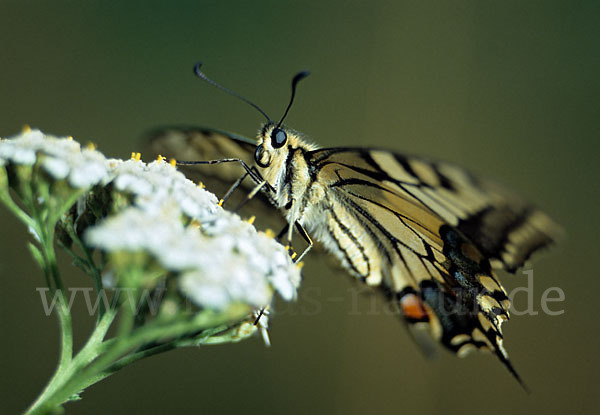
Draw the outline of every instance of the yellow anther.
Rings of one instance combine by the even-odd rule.
[[[300,262],[299,262],[295,264],[296,266],[299,270],[303,268],[304,264],[304,262],[302,261]]]
[[[266,229],[264,232],[266,236],[270,238],[274,238],[275,237],[275,233],[274,232],[272,229]]]
[[[291,258],[292,260],[296,258],[297,257],[297,253],[295,252],[293,252],[291,256]]]
[[[73,137],[72,136],[68,136],[67,139],[71,141],[73,140]]]
[[[135,159],[136,153],[134,152],[132,152],[130,157],[131,159]]]
[[[254,215],[250,217],[247,221],[248,223],[252,225],[254,222],[256,218]]]
[[[174,167],[176,166],[176,159],[173,158],[169,160],[169,164]]]
[[[25,124],[26,125],[23,125],[22,129],[22,133],[27,133],[31,132],[31,127],[29,125]]]
[[[135,159],[136,161],[140,161],[141,157],[141,152],[140,154],[139,152],[135,154]]]
[[[222,206],[224,202],[223,198],[222,200],[221,198],[218,203],[218,206],[222,207]]]
[[[162,162],[166,160],[167,159],[163,156],[159,154],[157,157],[157,161]]]
[[[86,146],[86,147],[88,150],[92,150],[92,151],[96,149],[96,145],[92,142],[88,142]]]
[[[202,189],[206,188],[204,187],[206,186],[202,183],[204,182],[199,181],[201,182],[198,182],[197,186]]]

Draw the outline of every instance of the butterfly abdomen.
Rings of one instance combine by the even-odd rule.
[[[376,242],[368,227],[359,226],[358,218],[354,214],[343,207],[338,200],[332,198],[332,194],[323,194],[323,198],[309,208],[303,222],[308,229],[325,248],[336,256],[344,267],[354,276],[363,280],[370,285],[378,285],[381,281],[381,256],[377,252]]]

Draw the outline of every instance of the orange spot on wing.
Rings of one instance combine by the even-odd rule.
[[[405,317],[409,319],[420,320],[428,320],[428,314],[424,304],[415,294],[407,294],[400,299],[400,306]]]

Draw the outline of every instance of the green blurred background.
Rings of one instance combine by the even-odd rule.
[[[308,67],[314,74],[300,85],[296,103],[286,122],[323,145],[384,146],[395,150],[451,160],[499,181],[543,207],[564,226],[567,236],[558,247],[535,263],[532,307],[540,314],[514,317],[505,327],[507,347],[514,363],[533,391],[528,397],[495,358],[485,354],[459,359],[442,350],[437,360],[425,359],[395,317],[385,312],[380,298],[364,293],[351,279],[309,259],[298,303],[280,305],[271,325],[272,348],[266,349],[258,336],[242,344],[175,351],[137,363],[85,392],[81,401],[67,405],[68,414],[107,413],[433,413],[528,414],[597,413],[600,360],[597,308],[600,285],[597,264],[599,184],[600,3],[596,1],[335,1],[327,2],[127,1],[120,5],[99,1],[0,1],[0,136],[12,136],[26,123],[49,133],[71,135],[82,142],[93,141],[107,155],[121,158],[141,149],[140,135],[151,127],[178,123],[211,126],[253,136],[263,118],[255,110],[193,77],[192,64],[201,59],[208,75],[257,102],[275,119],[283,111],[289,95],[289,81],[294,72]],[[2,208],[0,245],[2,413],[17,413],[32,401],[54,369],[58,353],[57,320],[44,315],[37,288],[44,284],[26,249],[27,231]],[[549,306],[565,313],[550,317],[540,309],[542,293],[550,287],[561,287],[566,299]],[[80,340],[91,325],[86,315],[76,315],[75,328]],[[502,275],[509,290],[526,284],[526,277]],[[84,277],[75,272],[68,276],[69,284],[84,286]],[[527,308],[525,293],[516,296],[517,308]]]

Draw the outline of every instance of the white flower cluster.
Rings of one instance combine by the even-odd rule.
[[[0,139],[0,167],[10,162],[23,165],[32,165],[39,161],[41,167],[52,177],[58,180],[66,179],[73,188],[83,188],[91,186],[108,178],[109,174],[105,157],[100,153],[92,149],[82,149],[79,143],[69,138],[59,138],[52,136],[48,136],[37,130],[26,129],[13,139]]]
[[[114,174],[114,184],[117,190],[134,194],[134,204],[86,233],[86,243],[108,251],[125,250],[150,252],[164,268],[180,273],[179,287],[195,304],[221,309],[232,302],[239,301],[261,307],[271,303],[272,287],[286,300],[294,300],[300,280],[299,272],[293,264],[284,248],[273,239],[258,231],[249,223],[219,207],[215,196],[194,184],[168,163],[159,160],[148,164],[131,159],[126,161],[110,160],[111,170]],[[181,219],[182,215],[199,222],[202,231],[193,226],[184,226]]]
[[[301,275],[284,248],[273,239],[257,231],[252,225],[218,206],[216,197],[187,179],[169,163],[159,160],[147,164],[137,159],[124,160],[107,159],[99,152],[89,149],[82,150],[76,141],[45,136],[40,131],[29,131],[13,139],[0,141],[0,167],[8,161],[21,164],[34,164],[39,157],[43,167],[53,178],[67,178],[72,185],[79,187],[112,182],[116,190],[133,195],[133,204],[88,230],[83,236],[86,243],[109,252],[114,251],[147,252],[168,270],[179,273],[179,289],[198,306],[221,309],[233,302],[242,302],[261,308],[271,303],[273,288],[286,300],[294,300]],[[184,226],[192,220],[201,226]]]

